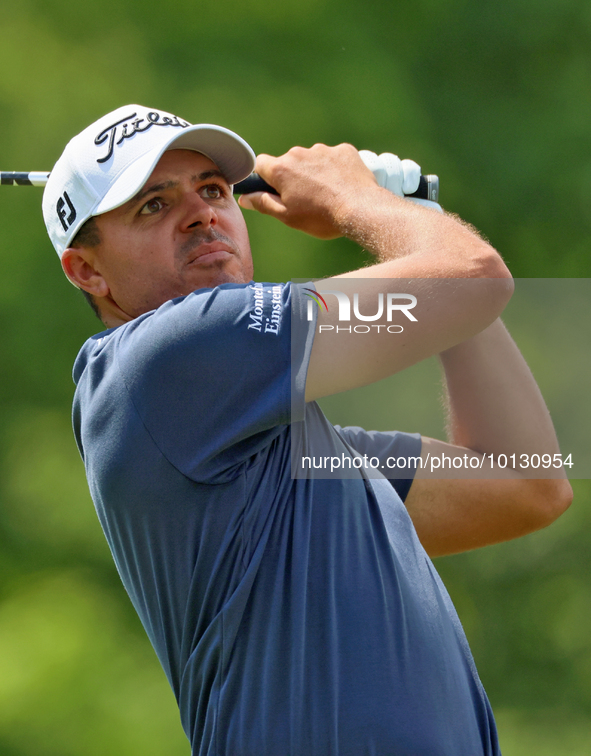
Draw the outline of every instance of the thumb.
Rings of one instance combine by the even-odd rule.
[[[271,194],[267,192],[255,192],[239,196],[238,204],[244,209],[248,209],[255,210],[263,214],[267,214],[276,217],[280,217],[285,213],[286,207],[278,195]]]

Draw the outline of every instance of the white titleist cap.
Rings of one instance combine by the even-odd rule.
[[[188,149],[202,153],[216,164],[231,185],[247,177],[254,169],[255,155],[249,145],[235,133],[220,126],[205,124],[193,125],[171,114],[137,105],[120,107],[92,124],[70,141],[51,172],[43,197],[43,215],[50,238],[60,257],[87,218],[109,211],[125,203],[143,187],[163,153],[170,149]]]

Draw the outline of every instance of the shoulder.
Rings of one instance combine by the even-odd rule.
[[[136,366],[147,361],[174,359],[177,354],[189,355],[193,349],[198,349],[202,355],[212,348],[220,356],[225,348],[232,350],[238,342],[244,348],[252,347],[258,349],[282,336],[288,338],[290,327],[290,311],[293,289],[291,283],[272,283],[250,282],[246,284],[225,284],[213,289],[201,289],[187,296],[168,301],[159,308],[137,318],[129,323],[94,336],[83,345],[74,367],[74,379],[77,383],[86,366],[101,355],[103,359],[116,357],[122,366],[130,361]]]

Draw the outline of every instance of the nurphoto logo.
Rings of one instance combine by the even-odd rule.
[[[383,327],[388,333],[400,333],[404,330],[403,326],[397,324],[387,325],[365,325],[365,323],[382,319],[385,311],[387,322],[392,323],[394,312],[402,312],[410,322],[418,322],[411,310],[417,306],[417,299],[414,295],[405,293],[386,293],[385,300],[383,292],[378,294],[377,311],[373,314],[362,314],[359,309],[359,293],[353,293],[353,314],[351,314],[351,301],[349,296],[342,291],[326,290],[320,293],[311,289],[304,289],[304,293],[309,299],[307,306],[307,320],[312,321],[314,316],[313,307],[314,302],[320,310],[329,311],[329,307],[324,297],[328,295],[333,295],[337,298],[338,310],[338,321],[343,322],[349,322],[353,319],[362,323],[354,326],[343,327],[324,324],[319,325],[319,332],[334,331],[342,331],[360,333],[369,333],[373,327],[379,332]]]

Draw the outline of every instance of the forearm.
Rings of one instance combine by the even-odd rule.
[[[366,271],[355,271],[347,275],[352,277],[401,278],[501,278],[510,279],[510,275],[500,256],[473,228],[453,216],[424,208],[392,195],[387,190],[378,187],[340,208],[336,218],[336,224],[340,232],[357,243],[376,257],[376,264]]]
[[[346,336],[337,309],[318,312],[318,327],[308,373],[306,396],[307,401],[376,381],[473,337],[492,323],[501,313],[513,291],[513,282],[499,255],[474,233],[457,221],[434,211],[414,206],[399,198],[378,194],[378,202],[351,208],[341,214],[348,219],[339,226],[353,239],[371,249],[381,263],[315,283],[319,293],[340,290],[346,293],[351,301],[358,297],[361,312],[375,312],[375,299],[400,290],[416,300],[415,322],[405,323],[395,340],[384,338],[384,331],[390,324],[391,315],[384,314],[361,339],[357,333]],[[339,339],[333,338],[340,328]]]

